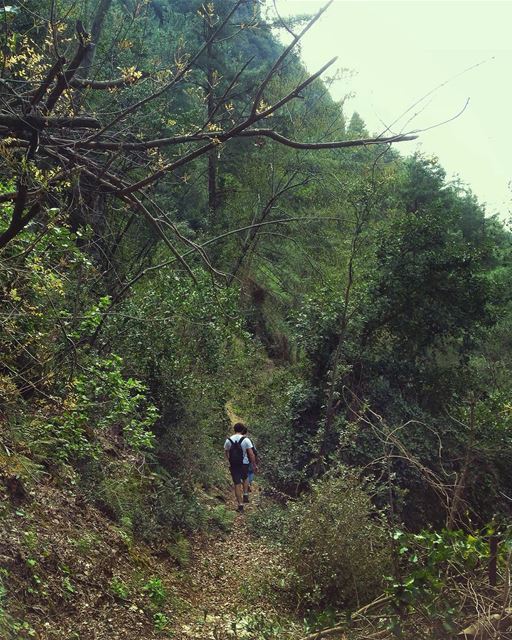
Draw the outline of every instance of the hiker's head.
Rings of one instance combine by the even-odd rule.
[[[235,433],[239,433],[243,435],[243,434],[247,432],[247,429],[243,423],[237,422],[239,423],[235,423],[233,428]]]
[[[243,425],[243,430],[241,432],[242,435],[246,435],[248,431],[248,430],[247,426]]]

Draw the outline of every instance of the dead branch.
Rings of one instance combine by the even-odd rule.
[[[66,61],[64,57],[59,57],[57,60],[48,72],[46,77],[41,84],[34,94],[29,104],[33,107],[39,103],[41,99],[42,99],[54,80],[62,71],[63,66]]]
[[[138,110],[143,106],[152,101],[173,87],[184,78],[187,73],[193,66],[196,61],[222,31],[244,0],[238,0],[222,21],[219,26],[199,49],[181,68],[174,76],[172,80],[167,83],[162,87],[153,93],[128,107],[102,129],[94,138],[104,133],[132,113]]]
[[[23,80],[24,93],[14,92],[15,97],[0,113],[0,133],[8,139],[6,145],[10,149],[26,149],[34,162],[36,149],[39,164],[48,170],[48,162],[57,162],[69,175],[78,169],[93,185],[126,203],[145,218],[183,267],[188,270],[182,254],[173,249],[159,222],[146,206],[146,188],[156,183],[164,176],[214,151],[218,146],[237,138],[269,138],[281,145],[300,150],[336,149],[414,140],[415,136],[405,134],[386,138],[370,138],[358,140],[336,140],[329,142],[305,142],[292,139],[269,127],[257,128],[288,103],[295,99],[333,64],[335,59],[329,61],[317,71],[295,85],[293,89],[270,105],[264,104],[263,97],[271,81],[300,41],[327,9],[331,2],[318,11],[284,49],[249,98],[249,111],[229,128],[213,132],[207,129],[223,103],[230,98],[250,60],[246,62],[233,76],[221,98],[209,108],[205,121],[189,134],[150,140],[138,139],[129,126],[119,125],[184,80],[199,59],[219,37],[244,1],[237,0],[215,28],[211,29],[203,44],[187,59],[180,60],[171,78],[154,91],[125,107],[105,124],[105,113],[95,116],[83,113],[79,92],[85,89],[92,91],[128,87],[138,79],[118,78],[103,80],[79,77],[81,71],[93,59],[95,42],[99,37],[111,0],[100,0],[90,38],[78,21],[76,27],[78,45],[72,60],[66,65],[65,59],[59,54],[54,31],[56,58],[39,85],[31,88],[29,80]],[[42,207],[44,197],[42,189],[28,189],[28,184],[18,183],[16,192],[0,195],[0,202],[15,202],[14,213],[8,228],[0,238],[0,248],[17,235],[35,215],[34,197]],[[175,146],[178,153],[155,171],[142,152]],[[128,162],[124,165],[114,164],[110,151],[115,151]],[[201,256],[209,268],[213,269],[199,245],[190,248]],[[127,178],[132,168],[139,170],[138,179],[131,184]],[[52,2],[50,23],[54,23],[55,6]],[[69,104],[63,104],[63,96],[71,99]],[[252,225],[250,234],[255,233],[258,227]],[[149,77],[149,73],[143,72],[141,78]]]
[[[389,603],[393,600],[393,596],[381,595],[373,601],[365,605],[353,613],[351,617],[352,620],[365,615],[370,611],[381,607]],[[342,623],[313,633],[303,637],[301,640],[321,640],[324,638],[341,633],[348,628],[346,623]]]
[[[45,117],[41,115],[37,115],[29,114],[21,116],[16,116],[5,113],[0,113],[0,126],[6,126],[14,132],[18,132],[26,130],[34,130],[41,131],[46,128],[68,128],[79,129],[86,128],[97,129],[101,127],[100,121],[96,118],[87,116],[69,117]]]
[[[299,34],[293,36],[291,43],[285,49],[273,65],[260,85],[253,100],[253,104],[251,112],[252,117],[256,116],[265,90],[271,80],[282,65],[284,61],[302,38],[320,18],[333,2],[335,0],[329,0],[329,2],[316,13],[313,17],[304,27]],[[330,65],[335,59],[328,64]]]
[[[67,139],[50,138],[41,144],[51,146],[58,146],[62,144],[71,145],[77,149],[142,151],[154,148],[161,148],[201,141],[214,141],[221,142],[229,139],[229,131],[223,131],[215,134],[200,132],[193,134],[178,136],[138,142],[112,141],[74,141]],[[419,136],[406,134],[383,138],[373,138],[319,142],[300,142],[288,138],[271,129],[250,129],[238,133],[233,137],[254,137],[259,138],[268,137],[288,147],[303,150],[311,150],[349,148],[359,146],[366,146],[381,145],[415,140]]]
[[[141,76],[135,77],[123,77],[110,80],[99,80],[84,78],[74,78],[69,82],[70,87],[78,89],[83,89],[106,90],[116,88],[120,88],[134,85],[138,82],[151,76],[150,72],[139,72]]]
[[[58,74],[56,84],[49,96],[44,106],[44,113],[49,114],[53,109],[66,88],[68,88],[70,82],[77,71],[88,51],[92,49],[93,45],[90,43],[84,44],[77,22],[77,31],[79,34],[79,45],[74,57],[65,72]]]

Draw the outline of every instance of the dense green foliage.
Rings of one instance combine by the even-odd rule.
[[[331,607],[338,609],[348,608],[376,597],[382,591],[381,576],[388,575],[390,560],[389,545],[385,529],[375,516],[368,494],[354,475],[344,473],[338,478],[326,478],[314,484],[311,491],[291,508],[285,535],[285,547],[288,558],[297,575],[295,582],[295,596],[302,607],[315,610]]]
[[[210,507],[204,492],[223,484],[222,439],[229,427],[226,404],[247,421],[262,456],[263,482],[281,499],[298,499],[286,510],[273,505],[260,521],[260,533],[279,532],[286,549],[295,605],[307,612],[363,605],[387,586],[401,608],[406,600],[439,601],[447,557],[452,567],[486,557],[482,539],[468,537],[470,529],[509,519],[512,490],[512,369],[511,236],[499,219],[488,217],[470,190],[448,180],[438,160],[418,153],[406,157],[385,146],[301,151],[262,137],[239,137],[176,169],[147,188],[153,223],[130,203],[94,186],[68,153],[57,162],[74,166],[70,178],[54,188],[55,166],[35,161],[4,139],[0,172],[0,235],[9,231],[17,203],[9,194],[23,187],[48,196],[38,214],[0,250],[0,476],[8,486],[34,487],[46,474],[71,484],[82,498],[103,510],[131,537],[169,541],[178,564],[187,565],[188,549],[183,533],[210,526],[228,530],[232,519],[223,506]],[[211,2],[119,2],[110,2],[88,74],[98,80],[129,78],[125,90],[83,91],[68,96],[58,115],[68,117],[82,100],[90,114],[116,112],[148,96],[203,46],[182,84],[140,107],[130,125],[130,140],[167,138],[207,129],[213,137],[250,111],[249,91],[262,82],[284,48],[277,36],[279,25],[257,2],[242,2],[217,42],[208,39],[235,4],[230,0]],[[24,3],[24,10],[2,19],[5,96],[10,84],[43,81],[54,59],[52,36],[71,52],[76,19],[91,27],[97,6],[59,0],[54,6],[60,21],[54,35],[47,20],[52,2]],[[343,106],[331,100],[326,84],[316,79],[271,119],[276,132],[304,142],[368,137],[362,117],[354,113],[347,126]],[[111,163],[135,181],[191,152],[186,145],[112,154]],[[260,110],[294,90],[307,74],[293,51],[266,87]],[[165,592],[155,581],[145,588],[156,609]],[[455,619],[455,595],[439,625]],[[85,158],[96,162],[99,152],[89,146]],[[123,598],[123,584],[112,582],[113,593]],[[392,561],[400,542],[402,568]]]

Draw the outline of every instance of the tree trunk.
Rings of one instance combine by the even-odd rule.
[[[90,37],[91,35],[91,41],[94,46],[88,51],[83,61],[79,71],[80,75],[85,74],[86,77],[89,77],[94,60],[96,52],[97,45],[102,32],[105,19],[112,3],[112,0],[100,0],[92,23]]]
[[[213,222],[216,218],[218,203],[217,183],[218,161],[217,155],[218,151],[214,147],[208,155],[208,217]],[[215,111],[215,71],[213,63],[213,47],[211,42],[207,48],[207,54],[208,58],[207,67],[207,101],[208,121],[210,122],[214,115]],[[211,36],[211,27],[209,27],[207,33],[208,41]]]
[[[466,486],[467,478],[469,474],[471,465],[473,461],[473,448],[475,433],[475,418],[474,414],[475,404],[475,400],[471,398],[470,405],[470,410],[469,433],[464,460],[460,474],[455,484],[452,502],[448,515],[446,526],[448,530],[454,529],[457,517],[460,511],[463,501],[463,497]]]

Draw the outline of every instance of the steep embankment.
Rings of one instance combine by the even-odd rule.
[[[18,640],[22,638],[100,640],[132,640],[143,638],[150,640],[162,637],[162,631],[171,624],[178,608],[186,605],[181,599],[176,570],[168,553],[133,542],[131,536],[91,505],[85,503],[71,490],[55,486],[51,480],[44,480],[16,506],[11,506],[3,494],[0,534],[0,553],[1,575],[5,593],[0,614],[0,637]]]
[[[242,516],[232,512],[233,499],[227,483],[215,500],[217,508],[225,502],[223,526],[187,537],[177,536],[170,542],[158,541],[151,545],[136,542],[128,532],[79,496],[70,482],[45,476],[27,492],[18,495],[7,485],[5,476],[1,485],[0,570],[0,637],[12,640],[29,638],[69,640],[136,640],[206,638],[216,639],[289,637],[294,628],[273,605],[262,589],[260,576],[277,561],[276,552],[250,534],[247,521],[258,502],[257,497]],[[205,500],[205,509],[212,508],[214,498]]]

